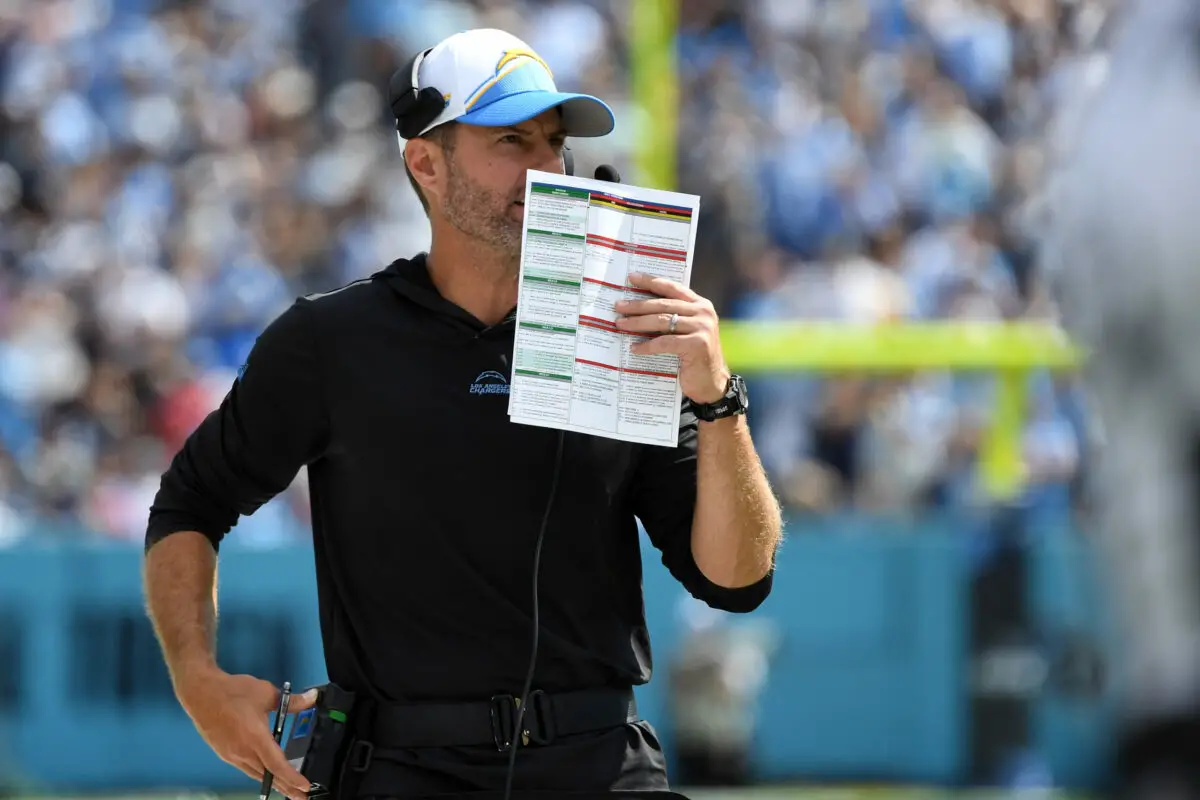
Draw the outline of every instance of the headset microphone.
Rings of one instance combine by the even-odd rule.
[[[594,179],[602,181],[616,183],[621,183],[621,177],[619,172],[613,165],[603,164],[596,167],[594,174]],[[569,146],[564,146],[562,153],[562,158],[564,169],[564,174],[574,177],[575,171],[574,155]]]
[[[621,179],[620,175],[616,168],[611,165],[603,164],[596,168],[594,175],[595,179],[608,182],[620,183]]]

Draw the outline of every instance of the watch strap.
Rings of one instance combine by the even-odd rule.
[[[707,404],[693,403],[693,411],[698,419],[705,421],[713,421],[745,413],[748,406],[744,381],[737,375],[731,375],[725,394],[721,399],[713,403]]]

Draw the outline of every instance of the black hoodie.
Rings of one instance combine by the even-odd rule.
[[[420,255],[335,291],[299,299],[264,330],[228,395],[192,434],[167,470],[150,512],[146,547],[177,531],[198,530],[217,546],[241,514],[251,514],[308,467],[322,635],[329,680],[393,701],[478,700],[521,690],[530,653],[534,545],[551,490],[558,436],[565,435],[558,487],[545,537],[540,574],[540,647],[533,687],[548,691],[643,684],[651,677],[651,656],[642,602],[638,516],[674,576],[693,594],[718,608],[742,613],[756,608],[770,591],[771,575],[752,587],[729,591],[710,582],[698,571],[689,546],[696,489],[696,420],[684,407],[678,448],[649,446],[511,423],[506,412],[514,340],[514,314],[490,328],[437,294]]]

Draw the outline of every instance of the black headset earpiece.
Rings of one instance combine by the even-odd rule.
[[[574,175],[574,159],[573,154],[569,147],[565,143],[562,152],[562,158],[565,175]]]
[[[446,102],[441,92],[436,87],[427,87],[422,90],[419,86],[419,72],[421,64],[432,48],[418,54],[403,67],[394,73],[389,84],[390,107],[396,120],[396,128],[402,138],[409,139],[419,136],[426,127],[444,110]]]

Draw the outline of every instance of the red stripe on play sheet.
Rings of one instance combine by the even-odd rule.
[[[586,315],[580,315],[579,320],[585,324],[594,323],[611,329],[615,331],[616,329],[615,322],[610,321]]]
[[[592,278],[585,277],[582,281],[614,289],[634,292],[640,294],[653,295],[653,292],[630,286],[623,286],[607,282]]]
[[[578,363],[592,366],[608,370],[624,372],[634,374],[674,379],[678,376],[668,373],[664,373],[646,370],[630,369],[624,369],[611,365],[584,359],[577,358],[574,360]]]
[[[630,369],[623,369],[622,371],[627,373],[674,379],[678,376],[672,374],[644,370]]]
[[[687,253],[686,251],[667,248],[651,245],[621,241],[607,237],[600,236],[596,234],[588,234],[587,241],[598,244],[607,245],[618,245],[625,248],[629,248],[653,254],[658,254],[682,256],[686,257]]]
[[[592,361],[583,359],[575,358],[576,362],[579,363],[605,369],[615,371],[619,371],[619,368],[615,366]]]

